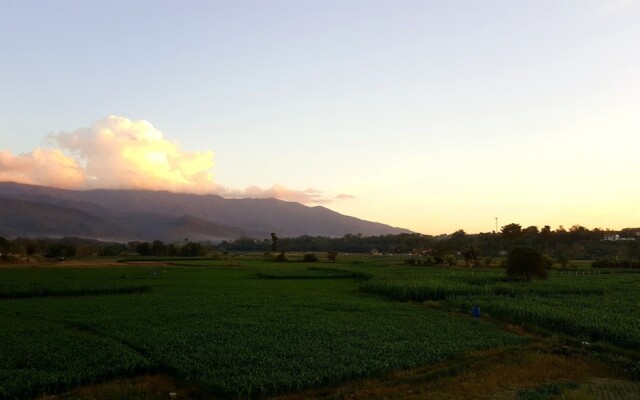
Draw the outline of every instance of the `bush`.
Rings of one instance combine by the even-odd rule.
[[[416,258],[412,257],[404,260],[404,264],[415,266],[419,266],[422,265],[427,266],[431,266],[436,265],[436,261],[433,257],[429,256],[425,256],[427,257]]]
[[[22,260],[16,256],[3,253],[0,257],[0,262],[5,263],[18,263],[22,262]]]
[[[317,262],[318,260],[317,256],[313,253],[305,253],[303,256],[303,262]]]
[[[404,259],[404,263],[408,265],[419,265],[420,263],[420,261],[414,258]]]
[[[557,257],[557,261],[561,266],[563,269],[566,268],[569,262],[569,260],[565,255],[561,255]]]
[[[71,257],[75,256],[76,250],[74,246],[57,243],[54,243],[48,247],[44,257],[50,258]]]
[[[505,264],[507,275],[512,278],[524,279],[529,282],[534,277],[545,279],[547,276],[547,272],[545,268],[546,263],[542,254],[534,248],[526,246],[520,246],[518,247],[514,247],[508,254]]]

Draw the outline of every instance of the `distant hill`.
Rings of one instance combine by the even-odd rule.
[[[173,241],[187,238],[191,240],[221,240],[242,237],[267,238],[272,231],[283,237],[293,237],[302,235],[340,237],[348,233],[368,235],[411,233],[407,230],[343,215],[323,207],[309,207],[298,203],[272,199],[228,199],[215,195],[200,195],[143,190],[103,190],[77,191],[5,182],[0,182],[0,236],[12,237],[21,236],[33,237],[40,236],[75,236],[109,240],[154,240]]]

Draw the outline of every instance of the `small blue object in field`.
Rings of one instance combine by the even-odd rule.
[[[481,314],[479,306],[474,306],[472,309],[471,313],[473,317],[478,318],[479,318]]]

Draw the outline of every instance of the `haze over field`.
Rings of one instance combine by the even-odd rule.
[[[588,0],[584,1],[488,2],[358,1],[198,2],[0,2],[0,180],[73,189],[156,189],[231,197],[272,197],[330,208],[341,213],[433,235],[463,228],[468,232],[490,231],[498,224],[587,226],[613,229],[640,225],[640,186],[636,182],[640,172],[640,0]]]

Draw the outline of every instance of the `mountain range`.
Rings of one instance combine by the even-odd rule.
[[[302,235],[340,237],[348,233],[370,235],[409,233],[409,230],[347,216],[321,206],[310,207],[294,202],[288,202],[272,198],[266,199],[249,198],[239,199],[229,199],[216,195],[201,195],[144,190],[113,190],[101,189],[82,191],[21,184],[10,182],[0,182],[0,237],[53,237],[72,236],[115,241],[146,240],[180,241],[186,239],[200,241],[206,240],[217,241],[233,239],[244,236],[258,239],[269,237],[272,231],[281,237],[294,237]]]

